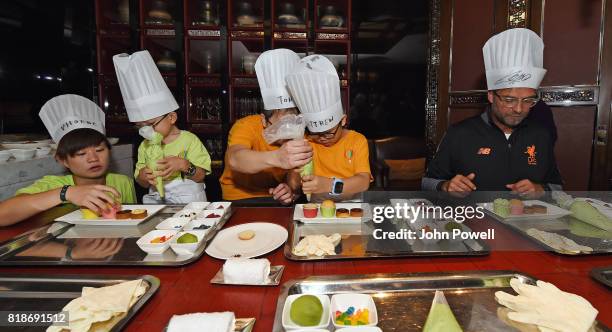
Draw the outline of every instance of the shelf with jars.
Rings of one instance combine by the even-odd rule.
[[[242,36],[254,35],[246,33],[248,31],[256,31],[261,32],[261,37],[263,37],[264,21],[264,0],[228,0],[229,4],[228,17],[228,29],[233,32],[238,32],[243,31]],[[236,36],[242,35],[237,33]],[[260,34],[253,34],[258,36]]]
[[[129,20],[130,16],[129,9],[129,0],[95,0],[96,23],[97,31],[100,35],[122,35],[129,36]]]

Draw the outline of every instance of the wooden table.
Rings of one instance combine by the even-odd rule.
[[[612,256],[568,257],[541,251],[539,247],[500,224],[489,220],[469,224],[475,230],[495,227],[496,240],[488,243],[495,248],[509,243],[523,247],[526,251],[492,251],[490,255],[482,257],[380,259],[299,263],[285,259],[282,247],[266,256],[273,265],[286,265],[282,282],[314,275],[387,273],[468,271],[481,270],[515,270],[555,284],[563,290],[583,296],[599,310],[598,319],[608,326],[612,326],[612,291],[588,277],[590,270],[595,267],[612,265]],[[172,315],[196,312],[233,311],[237,317],[253,317],[257,319],[255,332],[269,332],[272,328],[280,287],[261,287],[213,285],[209,282],[224,263],[205,255],[197,262],[180,268],[148,267],[36,267],[0,268],[0,273],[97,274],[152,274],[161,280],[160,290],[127,327],[126,331],[161,331]],[[292,208],[238,208],[226,227],[256,221],[270,222],[285,226],[292,220]],[[14,226],[0,229],[0,241],[13,237],[30,229],[48,222],[49,218],[38,217]]]

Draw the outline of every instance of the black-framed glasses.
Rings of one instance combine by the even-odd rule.
[[[509,96],[503,96],[498,94],[497,91],[493,91],[494,95],[497,96],[505,107],[512,108],[517,107],[519,103],[519,101],[524,105],[530,108],[534,106],[538,103],[539,99],[539,96],[533,97],[529,97],[521,99],[515,97]]]
[[[164,115],[158,120],[152,124],[150,126],[151,126],[154,130],[156,126],[167,117],[169,113],[168,113]],[[142,124],[138,125],[135,125],[134,127],[139,130],[140,129],[143,127],[148,126],[150,125],[149,124]]]
[[[309,131],[307,127],[306,129],[306,134],[311,137],[316,138],[330,139],[334,138],[338,131],[342,125],[339,123],[333,131],[331,131],[320,133],[313,133]]]

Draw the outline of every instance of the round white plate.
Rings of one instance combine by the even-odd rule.
[[[288,231],[283,227],[273,223],[256,222],[238,225],[219,231],[205,251],[210,256],[218,259],[243,258],[251,258],[261,256],[274,250],[284,244],[288,237]],[[255,237],[249,240],[240,240],[237,235],[244,230],[251,230],[255,232]]]

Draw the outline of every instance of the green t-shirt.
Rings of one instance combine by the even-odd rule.
[[[205,170],[206,174],[211,173],[211,159],[209,154],[205,147],[199,138],[191,132],[182,130],[178,138],[167,144],[162,144],[164,156],[177,156],[189,160],[192,164]],[[145,152],[148,147],[148,140],[144,140],[140,145],[138,151],[138,159],[135,168],[134,178],[137,178],[140,172],[140,170],[146,166],[146,154]],[[167,179],[167,181],[171,181],[180,177],[180,172],[177,172]]]
[[[65,185],[74,185],[73,175],[56,176],[54,175],[45,176],[27,187],[21,188],[14,195],[27,194],[35,194],[45,192],[62,187]],[[121,194],[121,204],[132,204],[136,203],[136,194],[133,180],[125,175],[110,173],[106,174],[106,185],[115,189]]]

